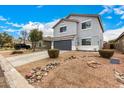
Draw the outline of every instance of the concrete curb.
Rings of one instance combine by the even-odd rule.
[[[33,86],[29,84],[23,76],[10,64],[4,57],[0,55],[0,63],[1,67],[4,72],[4,73],[6,80],[6,81],[11,88],[35,88]]]

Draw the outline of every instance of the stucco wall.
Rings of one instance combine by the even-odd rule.
[[[103,33],[101,27],[99,23],[98,18],[92,17],[82,17],[74,16],[70,16],[69,19],[74,19],[79,21],[78,28],[79,43],[79,45],[78,49],[80,50],[84,49],[84,50],[91,47],[91,49],[95,49],[96,47],[97,51],[100,47],[101,49],[103,45]],[[86,38],[91,38],[91,46],[82,46],[81,44],[81,40]],[[89,21],[87,20],[91,20],[91,28],[88,29],[84,29],[84,31],[81,27],[81,24],[84,22]]]
[[[78,40],[76,36],[72,41],[72,50],[76,50],[77,47],[78,49],[79,50],[98,50],[103,47],[103,34],[102,29],[99,22],[98,18],[92,17],[82,17],[74,16],[70,16],[69,19],[73,19],[78,21],[79,22],[78,24],[75,22],[62,21],[62,22],[57,25],[54,29],[54,36],[57,37],[65,36],[70,35],[76,35],[78,32]],[[91,20],[91,28],[83,30],[81,25],[84,21],[85,22],[89,20]],[[91,38],[91,45],[86,46],[82,46],[82,39],[86,39],[87,38]],[[67,26],[67,31],[65,32],[60,33],[60,27],[62,27],[63,26]],[[76,45],[77,45],[79,46],[76,47]],[[80,43],[77,43],[78,42]]]
[[[117,41],[116,42],[116,46],[115,46],[117,50],[122,51],[120,52],[124,52],[124,36]]]
[[[54,37],[58,37],[70,35],[75,35],[76,34],[77,24],[78,23],[74,22],[63,21],[57,25],[54,29]],[[64,27],[62,26],[67,26],[67,30],[64,32],[60,32],[60,27]]]

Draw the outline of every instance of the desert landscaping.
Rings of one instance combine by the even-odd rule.
[[[123,76],[124,70],[123,71],[124,63],[124,56],[122,53],[115,51],[113,58],[117,58],[121,61],[120,62],[119,64],[112,64],[109,59],[104,58],[100,57],[98,52],[92,52],[74,51],[70,51],[62,54],[57,58],[55,59],[48,58],[34,62],[30,63],[17,67],[16,66],[17,71],[18,71],[26,78],[29,83],[35,87],[55,87],[53,88],[60,87],[76,87],[80,88],[80,87],[84,88],[93,87],[107,88],[112,87],[121,87],[123,84],[123,82],[119,80],[118,80],[117,76],[119,76],[119,75],[123,78],[124,74]]]

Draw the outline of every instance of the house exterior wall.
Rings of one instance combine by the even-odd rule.
[[[44,41],[43,44],[45,49],[50,49],[51,47],[51,41]]]
[[[71,35],[75,35],[76,34],[77,24],[76,22],[71,22],[63,21],[57,25],[54,29],[54,37],[58,37]],[[67,30],[64,32],[60,32],[60,27],[64,27],[62,26],[67,26]]]
[[[122,52],[124,52],[124,36],[122,37],[118,40],[116,42],[116,46],[115,44],[116,49]]]
[[[78,21],[80,23],[73,22],[63,21],[57,25],[54,29],[54,37],[58,37],[71,35],[75,35],[74,39],[72,39],[72,50],[91,50],[96,51],[102,48],[103,46],[103,32],[99,22],[98,18],[92,17],[83,17],[75,16],[71,16],[67,19],[73,19]],[[90,19],[91,21],[91,28],[87,29],[82,29],[82,26],[81,26],[83,22],[89,21]],[[91,45],[82,45],[82,39],[86,39],[87,38],[91,38]],[[63,26],[67,26],[67,30],[66,32],[62,32],[61,34],[60,30],[60,26],[61,27]]]
[[[74,16],[70,16],[69,19],[74,19],[79,21],[78,26],[78,33],[77,31],[79,39],[78,49],[81,50],[100,50],[98,49],[102,48],[103,44],[103,34],[102,29],[99,22],[98,18],[92,17],[82,17]],[[91,21],[91,28],[87,29],[83,29],[82,30],[81,25],[84,21],[85,23],[87,21]],[[82,47],[81,41],[82,39],[86,39],[87,38],[91,38],[91,45],[85,46],[83,45]]]

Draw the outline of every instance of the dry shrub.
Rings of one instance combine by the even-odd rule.
[[[99,53],[101,57],[106,58],[111,58],[113,56],[114,52],[114,50],[108,49],[103,49],[99,50]]]
[[[48,54],[50,58],[57,58],[59,55],[59,50],[57,49],[48,49]]]

